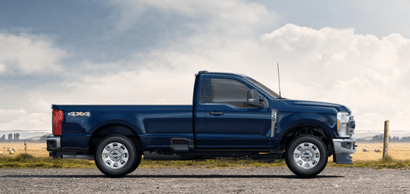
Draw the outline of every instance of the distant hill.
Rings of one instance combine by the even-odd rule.
[[[6,136],[6,140],[8,138],[8,134],[13,134],[13,139],[15,133],[19,133],[20,135],[20,139],[26,139],[35,137],[39,137],[45,135],[52,135],[52,134],[51,130],[38,131],[34,131],[16,130],[0,130],[0,137],[4,135]]]
[[[355,138],[359,138],[372,137],[376,135],[383,135],[384,133],[384,131],[380,130],[373,130],[375,131],[369,130],[358,130],[356,129],[354,134],[353,137]],[[406,137],[410,136],[410,131],[400,130],[396,130],[390,129],[389,134],[389,136],[394,137],[392,136],[402,137]]]

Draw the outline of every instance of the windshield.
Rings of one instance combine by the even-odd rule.
[[[252,82],[265,92],[269,95],[275,98],[279,98],[279,95],[267,87],[261,83],[257,81],[250,77],[246,77],[248,80]]]

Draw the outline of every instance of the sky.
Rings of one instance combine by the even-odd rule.
[[[409,1],[303,1],[231,0],[219,1],[179,0],[173,1],[141,0],[75,0],[71,1],[53,0],[9,0],[0,3],[0,131],[11,130],[51,130],[51,104],[191,104],[194,74],[201,70],[245,74],[263,83],[278,92],[276,63],[280,63],[282,96],[292,99],[332,102],[346,105],[351,109],[357,124],[356,131],[383,131],[384,120],[390,120],[390,132],[410,131],[406,123],[410,115],[410,26],[405,18],[410,18]]]

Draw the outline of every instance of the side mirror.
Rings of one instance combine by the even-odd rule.
[[[262,108],[266,107],[265,106],[264,100],[263,96],[260,95],[257,90],[253,89],[250,89],[247,94],[247,102],[249,105],[256,106]]]

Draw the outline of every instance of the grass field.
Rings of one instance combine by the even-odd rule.
[[[382,159],[383,143],[370,143],[364,144],[359,142],[356,153],[352,155],[354,161],[377,161]],[[410,160],[410,143],[389,143],[389,148],[388,152],[391,157],[395,160]],[[46,149],[46,143],[28,143],[27,148],[27,153],[32,155],[36,157],[47,157],[50,155]],[[9,156],[9,153],[7,151],[7,147],[13,148],[14,146],[18,151],[11,156],[15,156],[22,153],[25,153],[24,149],[24,145],[23,141],[18,143],[0,143],[0,152],[2,152],[4,156]],[[365,148],[369,149],[369,152],[364,152],[363,149]],[[378,149],[382,152],[375,152],[376,149]],[[330,157],[328,161],[332,161],[332,157]]]
[[[356,144],[358,145],[356,153],[352,155],[354,161],[374,161],[382,159],[383,149],[383,143],[369,143],[365,144],[360,142]],[[410,143],[389,143],[389,145],[388,154],[395,160],[410,160]],[[365,152],[362,150],[366,148],[370,151],[369,152]],[[376,148],[380,150],[380,152],[375,152]]]

